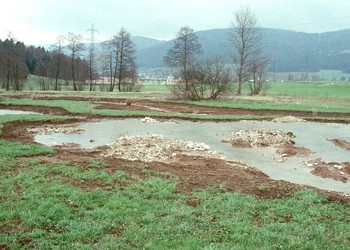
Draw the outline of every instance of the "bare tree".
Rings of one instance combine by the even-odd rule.
[[[265,83],[266,83],[266,76],[268,63],[267,60],[269,59],[263,60],[261,59],[256,61],[252,61],[249,66],[249,74],[250,72],[249,78],[250,78],[249,82],[249,86],[251,95],[258,95],[263,88],[267,86]]]
[[[118,34],[114,36],[110,40],[105,42],[102,44],[103,52],[103,67],[104,75],[108,75],[109,81],[109,91],[113,91],[116,85],[118,86],[118,91],[137,91],[141,87],[137,85],[137,78],[135,58],[135,45],[131,39],[131,34],[122,27]]]
[[[64,36],[59,36],[56,41],[56,42],[52,47],[53,58],[55,66],[54,73],[55,83],[54,90],[59,90],[60,88],[59,82],[59,78],[61,71],[62,64],[63,50],[64,46],[65,38]]]
[[[135,85],[137,79],[136,75],[135,52],[135,44],[131,40],[131,34],[122,27],[117,36],[114,37],[116,48],[115,54],[117,55],[117,67],[116,67],[118,74],[118,91],[131,91],[130,87]]]
[[[249,76],[249,70],[251,65],[253,61],[258,62],[263,54],[263,50],[261,44],[262,37],[257,26],[257,19],[254,13],[248,8],[242,8],[234,13],[234,21],[232,24],[232,31],[230,37],[230,42],[235,51],[233,58],[233,62],[235,65],[235,74],[238,81],[237,95],[241,94],[242,83],[246,81]]]
[[[181,75],[185,83],[187,89],[189,81],[188,71],[195,60],[195,56],[201,53],[201,45],[198,40],[197,36],[191,28],[187,26],[181,27],[174,42],[174,45],[167,52],[163,59],[165,64],[170,67],[179,67],[181,70]]]
[[[78,90],[76,82],[76,71],[75,73],[76,67],[76,60],[78,56],[79,58],[79,54],[83,49],[84,51],[84,46],[82,43],[83,38],[81,35],[77,35],[70,32],[70,33],[67,34],[66,38],[68,43],[67,47],[70,52],[71,60],[71,70],[73,85],[73,90],[76,91]]]
[[[102,68],[103,66],[103,75],[108,75],[109,83],[109,91],[113,92],[116,83],[117,73],[117,64],[118,52],[116,46],[113,45],[117,43],[115,42],[113,38],[109,40],[102,43],[103,57],[102,59],[103,63]]]
[[[220,62],[218,58],[209,59],[203,63],[197,63],[193,65],[188,70],[188,78],[189,82],[187,86],[183,83],[179,83],[169,86],[173,94],[176,98],[195,101],[206,100],[215,100],[219,96],[228,92],[231,91],[231,87],[232,75],[231,77],[230,69],[226,68],[224,64]]]

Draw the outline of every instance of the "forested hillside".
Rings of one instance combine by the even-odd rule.
[[[307,33],[276,29],[261,29],[263,46],[270,57],[270,71],[281,72],[310,71],[314,71],[330,69],[349,72],[350,62],[350,30],[322,33]],[[226,63],[231,63],[231,58],[233,51],[229,41],[230,29],[216,29],[196,32],[202,45],[203,52],[202,57],[214,56],[218,56]],[[172,45],[174,41],[168,41],[164,42],[160,42],[154,46],[147,48],[137,50],[137,58],[138,66],[143,67],[160,67],[164,66],[162,60],[165,53]]]

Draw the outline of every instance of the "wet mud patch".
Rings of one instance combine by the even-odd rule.
[[[335,139],[326,139],[331,142],[332,142],[337,146],[345,150],[346,150],[350,151],[350,142],[346,141],[347,140]]]
[[[293,157],[306,157],[310,155],[316,153],[304,147],[301,147],[290,144],[285,144],[283,145],[278,146],[276,151],[277,155],[273,158],[277,161],[280,162],[285,162],[288,158]]]
[[[340,163],[336,162],[323,162],[319,157],[318,159],[312,160],[307,162],[307,165],[314,168],[311,172],[313,174],[324,178],[328,178],[345,183],[349,182],[350,180],[350,162],[344,162]]]
[[[234,192],[238,192],[257,196],[266,199],[287,197],[292,193],[303,188],[302,186],[284,181],[278,181],[270,179],[266,174],[255,168],[247,166],[239,162],[229,162],[221,159],[197,157],[195,156],[181,156],[181,158],[171,163],[164,163],[156,162],[148,164],[150,170],[161,172],[167,172],[178,177],[179,181],[177,188],[177,192],[189,193],[203,189],[212,188],[219,190]],[[195,206],[197,205],[195,201],[188,201],[191,205]]]
[[[285,157],[291,157],[298,156],[305,157],[310,155],[314,153],[314,152],[304,147],[300,147],[293,145],[289,144],[285,144],[277,147],[277,153],[284,156]]]

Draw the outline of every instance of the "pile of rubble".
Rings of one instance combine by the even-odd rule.
[[[109,157],[115,157],[134,161],[138,160],[147,162],[158,161],[164,161],[175,158],[179,155],[196,155],[213,158],[222,158],[222,155],[216,152],[209,151],[209,146],[203,143],[195,143],[190,141],[182,140],[169,139],[159,135],[148,135],[146,136],[125,136],[121,137],[115,142],[109,145],[109,147],[102,156]]]
[[[63,126],[57,127],[49,126],[45,126],[43,127],[27,128],[27,131],[32,134],[39,135],[48,135],[57,133],[72,134],[81,134],[85,132],[85,130],[80,128]]]
[[[154,119],[149,117],[146,117],[139,120],[144,123],[155,123],[158,121]]]
[[[228,142],[237,147],[259,147],[278,146],[290,144],[294,144],[293,138],[293,134],[291,132],[285,133],[284,132],[272,129],[260,128],[254,128],[250,129],[242,130],[238,132],[234,133],[226,133],[224,138],[221,140],[224,142]]]
[[[307,122],[306,120],[299,118],[291,116],[284,116],[286,117],[281,117],[273,119],[272,121],[278,123],[303,123]]]

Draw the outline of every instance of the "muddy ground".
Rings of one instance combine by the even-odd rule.
[[[97,161],[106,163],[104,169],[111,172],[122,170],[132,175],[141,177],[145,175],[142,169],[146,168],[155,173],[170,173],[178,178],[177,192],[192,192],[199,189],[223,186],[229,191],[240,192],[257,196],[263,198],[278,198],[287,197],[296,191],[306,188],[312,188],[332,201],[343,202],[350,201],[349,197],[336,193],[283,181],[273,180],[256,168],[250,167],[238,162],[231,162],[216,158],[188,155],[180,155],[171,161],[163,162],[153,162],[131,161],[114,157],[115,156],[105,157],[101,156],[105,149],[103,147],[92,150],[82,150],[75,145],[53,147],[57,154],[50,156],[40,156],[34,157],[42,162],[56,164],[61,163],[78,164],[84,167],[88,167],[88,162]],[[311,121],[316,114],[309,112],[258,110],[250,110],[230,108],[216,108],[149,100],[133,100],[130,105],[127,99],[95,98],[64,98],[71,100],[88,100],[92,103],[100,104],[100,108],[106,109],[133,110],[157,110],[172,113],[182,113],[240,115],[289,116],[294,116],[306,118]],[[37,127],[43,125],[56,125],[66,123],[86,122],[86,113],[77,118],[77,114],[71,114],[64,109],[34,106],[10,106],[0,105],[0,109],[8,109],[34,111],[47,114],[64,115],[72,115],[73,120],[61,122],[55,121],[47,123],[41,122],[15,122],[5,124],[1,138],[13,141],[20,141],[28,143],[35,143],[33,134],[27,131],[27,127]],[[96,188],[103,188],[104,184],[102,181],[88,181],[84,183],[71,183],[89,191]],[[326,178],[333,178],[333,167],[321,168],[321,161],[314,171],[316,175]],[[350,118],[350,114],[320,113],[316,116],[326,118],[339,117]],[[39,99],[55,99],[54,96],[37,97]],[[130,168],[130,163],[140,167]],[[91,118],[98,119],[102,117],[92,116]]]

